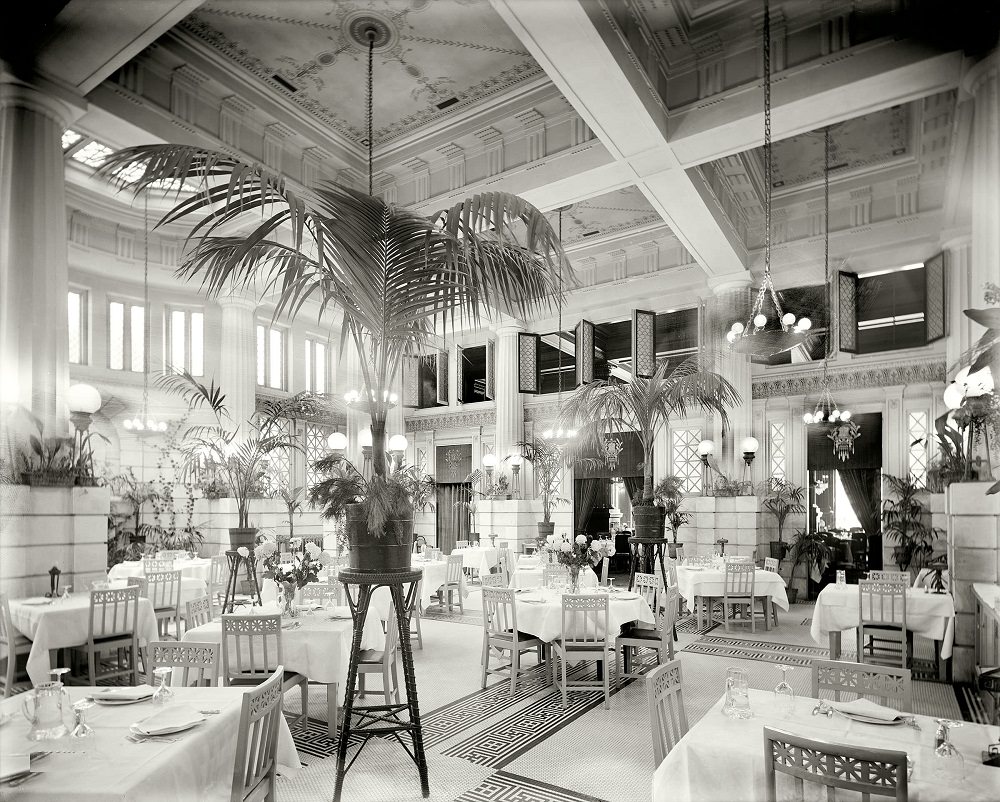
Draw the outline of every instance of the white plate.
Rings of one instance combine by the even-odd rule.
[[[152,697],[152,693],[149,696],[137,699],[106,699],[94,698],[94,702],[99,705],[106,706],[121,706],[135,704],[149,701]]]
[[[48,598],[36,597],[18,601],[17,603],[28,606],[43,606],[52,604],[52,599]]]
[[[201,719],[189,721],[175,726],[170,726],[163,728],[158,728],[155,734],[146,732],[142,729],[140,724],[134,724],[130,726],[130,731],[141,736],[153,738],[170,735],[188,730],[203,723],[206,719],[201,717]]]
[[[701,571],[705,570],[705,566],[682,566],[685,570],[692,571]]]
[[[625,593],[616,594],[616,599],[621,600],[636,600],[640,598],[639,596],[635,594]]]
[[[881,725],[900,725],[905,723],[904,719],[900,718],[896,718],[891,720],[880,719],[867,716],[860,714],[839,711],[845,716],[853,720],[863,723]]]

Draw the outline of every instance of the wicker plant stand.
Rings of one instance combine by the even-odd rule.
[[[664,588],[669,585],[665,567],[664,554],[670,542],[665,538],[645,538],[632,536],[628,538],[631,555],[631,560],[628,590],[631,591],[634,585],[636,571],[651,573],[655,572],[655,562],[658,561]]]
[[[402,745],[417,766],[423,798],[430,793],[410,641],[410,628],[407,614],[422,575],[422,571],[373,572],[341,569],[337,578],[344,584],[353,619],[354,629],[338,748],[338,758],[334,802],[340,802],[346,773],[373,736],[391,735]],[[405,702],[398,704],[384,704],[354,708],[354,693],[363,631],[373,591],[382,586],[387,587],[392,597],[404,673]],[[364,739],[349,763],[346,758],[351,735],[363,735]],[[412,741],[412,747],[400,736],[407,733]]]
[[[238,591],[239,583],[239,573],[242,568],[250,588],[251,603],[257,606],[262,606],[259,588],[256,579],[256,566],[252,549],[246,558],[233,549],[225,552],[228,562],[229,570],[223,604],[223,613],[232,614],[237,597],[241,595]]]

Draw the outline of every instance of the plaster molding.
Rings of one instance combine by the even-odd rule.
[[[945,360],[916,363],[910,362],[896,362],[828,370],[828,385],[831,391],[923,384],[945,383],[947,376]],[[786,374],[773,377],[769,376],[755,377],[752,382],[752,399],[802,395],[808,396],[820,393],[823,388],[823,374],[818,368],[805,373]]]
[[[415,416],[405,419],[406,432],[412,432],[451,429],[462,429],[475,428],[488,425],[495,425],[496,419],[495,409],[486,409],[482,410],[453,412],[427,416]]]

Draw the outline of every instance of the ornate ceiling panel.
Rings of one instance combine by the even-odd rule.
[[[250,0],[216,0],[203,5],[180,25],[183,29],[240,66],[351,141],[360,142],[366,137],[366,48],[350,35],[361,17],[374,16],[387,32],[387,42],[375,50],[375,144],[383,144],[544,73],[485,0],[324,0],[284,0],[279,4],[264,4]]]
[[[662,222],[661,218],[638,188],[631,186],[573,204],[563,212],[563,243],[571,244],[589,239],[627,232],[648,225]],[[558,211],[552,211],[547,215],[554,226],[558,225]]]

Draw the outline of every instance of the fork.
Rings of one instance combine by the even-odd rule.
[[[177,741],[179,739],[160,736],[150,736],[137,733],[130,733],[125,736],[127,740],[137,744],[144,743],[148,741],[165,742],[172,743]]]

